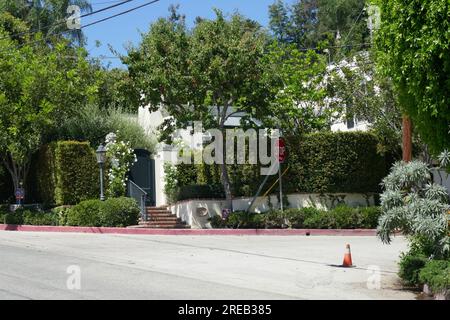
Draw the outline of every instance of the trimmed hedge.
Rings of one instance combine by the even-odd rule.
[[[283,179],[283,188],[285,193],[379,193],[381,180],[387,175],[387,168],[386,159],[377,153],[378,140],[376,136],[370,133],[362,132],[321,132],[298,137],[290,137],[286,138],[288,153],[287,163],[282,168],[290,167]],[[221,185],[221,179],[219,165],[194,165],[180,164],[168,175],[169,185],[176,185],[177,189],[191,185]],[[231,186],[234,196],[254,196],[260,184],[265,177],[260,175],[260,167],[256,165],[228,165]],[[279,176],[275,175],[268,180],[266,188],[272,184]],[[174,199],[174,190],[168,190],[170,199]],[[201,192],[199,187],[197,193]]]
[[[188,199],[221,199],[225,198],[225,193],[224,193],[222,185],[188,185],[180,187],[178,192],[176,195],[176,201],[180,201]]]
[[[89,200],[81,202],[67,211],[65,215],[66,224],[70,226],[104,227],[126,227],[132,225],[137,225],[139,220],[140,210],[135,200],[130,198],[120,197],[122,198],[110,198],[105,201],[95,200]]]
[[[385,159],[377,153],[378,138],[371,133],[361,132],[342,132],[334,133],[328,132],[311,134],[301,138],[287,138],[289,154],[288,162],[290,169],[286,179],[286,188],[294,192],[329,193],[341,192],[356,193],[380,192],[380,183],[387,173]]]
[[[42,147],[36,158],[36,162],[34,167],[35,181],[36,185],[34,186],[36,201],[42,202],[46,205],[73,205],[84,200],[96,198],[99,193],[99,171],[94,151],[90,146],[88,142],[66,141],[58,141]]]
[[[58,215],[52,212],[48,212],[27,210],[17,210],[14,212],[6,212],[0,213],[0,223],[10,224],[17,225],[36,225],[55,226],[59,225],[59,220]]]
[[[300,229],[304,228],[309,229],[355,229],[359,228],[366,229],[374,229],[377,227],[378,219],[381,214],[380,207],[354,208],[346,206],[339,206],[334,209],[329,211],[322,210],[311,207],[310,208],[292,209],[282,211],[272,211],[265,213],[259,214],[244,212],[235,212],[230,214],[225,221],[219,216],[215,216],[210,219],[211,223],[214,228],[252,229],[268,229],[291,228]]]

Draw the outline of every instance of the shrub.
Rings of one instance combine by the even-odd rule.
[[[25,211],[23,214],[23,224],[26,225],[35,225],[40,226],[38,225],[49,226],[55,226],[59,225],[59,218],[57,214],[50,212],[29,211]]]
[[[420,283],[428,284],[431,290],[436,293],[442,291],[446,290],[450,290],[450,260],[432,260],[427,262],[425,266],[420,270],[419,277]]]
[[[65,141],[59,141],[43,147],[40,151],[37,159],[37,163],[34,169],[36,173],[36,184],[37,200],[42,202],[47,205],[73,205],[81,201],[94,198],[99,194],[99,171],[95,156],[95,152],[90,146],[88,142]]]
[[[110,111],[109,119],[110,117],[111,127],[108,132],[116,132],[118,139],[129,142],[133,149],[145,149],[153,153],[155,149],[157,142],[155,137],[152,138],[143,128],[138,122],[136,118],[132,115],[129,115],[123,112],[119,109],[114,109]]]
[[[84,201],[73,207],[67,211],[67,225],[73,226],[110,227],[124,227],[138,224],[139,218],[140,210],[135,200],[130,198],[120,197],[122,198],[111,198],[105,201],[95,200],[90,200]]]
[[[9,212],[0,214],[0,223],[10,224],[15,225],[38,225],[55,226],[59,224],[58,217],[57,215],[51,212],[37,211],[19,209],[14,212]]]
[[[58,207],[55,207],[50,211],[58,217],[59,226],[60,225],[64,226],[68,224],[67,220],[68,214],[69,210],[70,212],[70,207],[68,206],[62,206]]]
[[[119,198],[111,198],[105,201],[101,209],[100,214],[101,225],[105,227],[126,227],[132,225],[137,225],[139,220],[140,210],[135,200],[130,198],[123,197]]]
[[[22,225],[23,223],[23,216],[21,212],[10,212],[3,215],[3,223],[5,224],[18,225]]]
[[[425,163],[418,161],[413,161],[408,163],[402,162],[396,163],[393,167],[390,173],[383,181],[384,191],[381,197],[381,207],[383,213],[379,220],[378,234],[381,240],[385,243],[390,243],[392,233],[397,230],[401,231],[406,235],[423,239],[427,243],[431,243],[436,259],[450,254],[449,219],[448,213],[450,209],[448,192],[445,187],[433,183],[429,167]]]
[[[67,213],[67,225],[72,226],[86,226],[97,227],[101,226],[101,211],[103,204],[103,202],[99,200],[88,200],[79,203],[70,209]]]
[[[361,219],[360,223],[360,227],[364,229],[365,228],[367,228],[372,229],[377,227],[378,223],[378,221],[381,215],[381,211],[380,207],[361,207],[357,209],[359,210]]]
[[[180,187],[176,196],[176,201],[180,201],[188,199],[221,199],[225,198],[225,194],[221,185],[188,185]]]
[[[376,228],[377,223],[377,219],[380,213],[379,209],[375,207],[361,208],[353,208],[346,206],[339,206],[332,210],[328,211],[310,207],[298,209],[287,209],[282,212],[277,210],[270,211],[266,213],[259,214],[243,212],[233,212],[225,221],[220,217],[213,217],[210,219],[212,227],[219,228],[264,228],[268,229],[279,228],[286,228],[329,229]]]
[[[96,105],[87,105],[75,111],[77,113],[72,117],[67,118],[59,127],[56,136],[61,140],[91,141],[92,145],[96,146],[103,142],[107,134],[111,132],[118,132],[119,139],[130,142],[132,147],[136,149],[141,148],[151,151],[155,151],[156,139],[150,137],[135,119],[118,109],[103,110]]]
[[[408,285],[417,286],[419,283],[419,276],[420,270],[424,267],[428,260],[426,256],[422,254],[417,254],[410,252],[406,254],[402,253],[400,257],[399,268],[399,277]]]

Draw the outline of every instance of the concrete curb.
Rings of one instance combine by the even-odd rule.
[[[256,236],[260,235],[273,236],[304,236],[308,235],[315,236],[376,236],[376,230],[372,229],[282,229],[153,229],[94,227],[77,227],[55,226],[41,226],[19,225],[10,225],[0,224],[0,231],[44,232],[75,233],[110,234],[139,235],[174,235],[195,236],[208,235],[231,236]]]

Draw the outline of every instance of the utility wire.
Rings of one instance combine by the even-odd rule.
[[[60,20],[60,21],[52,25],[48,25],[41,28],[26,31],[21,33],[13,34],[12,34],[8,36],[0,37],[0,41],[7,38],[11,38],[18,37],[28,34],[36,33],[42,30],[53,28],[64,25],[67,23],[67,18],[63,19],[65,20]],[[123,0],[119,3],[118,3],[84,14],[77,17],[75,18],[83,18],[91,16],[114,8],[131,2],[136,0]],[[63,31],[67,33],[68,30]]]
[[[86,25],[82,26],[80,26],[79,30],[83,29],[90,26],[106,21],[131,12],[160,1],[161,0],[154,0],[152,1],[144,4],[130,9],[108,17],[98,20]],[[47,40],[49,36],[57,35],[67,32],[65,31],[61,31],[56,33],[48,35],[44,38],[29,42],[27,42],[13,48],[11,49],[19,49],[23,47],[31,44],[35,44]],[[0,40],[7,38],[9,38],[9,36],[7,37],[0,38]],[[4,51],[0,51],[0,53],[6,51],[5,49]],[[126,0],[129,1],[135,1],[133,0]]]
[[[141,5],[119,13],[112,16],[101,19],[88,24],[81,27],[81,29],[97,24],[103,22],[117,17],[131,12],[137,10],[155,3],[161,1],[159,0],[154,0],[152,1]]]

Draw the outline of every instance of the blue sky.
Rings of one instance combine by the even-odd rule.
[[[105,56],[109,57],[113,56],[108,47],[109,44],[116,50],[122,53],[127,51],[123,48],[129,43],[138,44],[140,40],[140,31],[147,31],[150,24],[160,17],[164,17],[168,16],[168,9],[171,4],[179,4],[181,13],[185,14],[188,24],[191,25],[197,16],[209,18],[215,17],[212,8],[218,8],[222,10],[226,13],[232,13],[237,10],[242,14],[257,21],[264,26],[268,26],[268,8],[275,0],[160,0],[159,2],[102,23],[85,28],[84,31],[88,38],[88,43],[87,47],[92,57]],[[82,26],[95,21],[143,4],[151,0],[135,0],[129,3],[107,11],[88,17],[82,19]],[[115,0],[90,0],[93,6],[93,10],[97,10],[121,1]],[[111,63],[111,67],[116,67],[121,66],[119,59],[103,59],[105,64]],[[96,40],[101,41],[101,46],[96,49]],[[286,0],[287,3],[292,3],[294,0]]]

